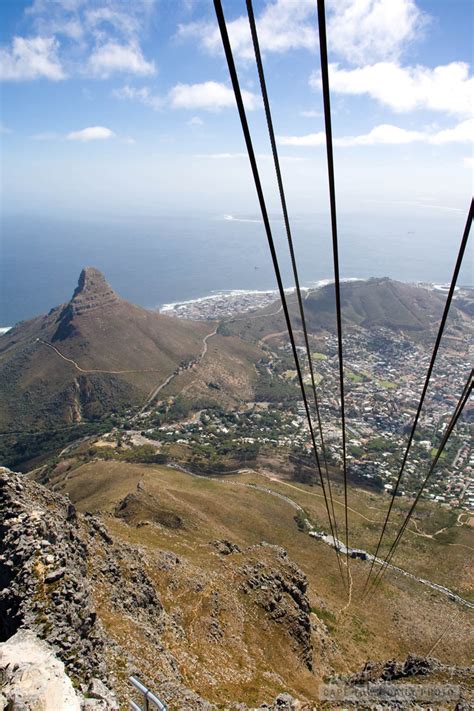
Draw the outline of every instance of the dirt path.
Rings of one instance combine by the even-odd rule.
[[[60,358],[74,366],[79,372],[84,373],[120,374],[142,373],[149,372],[159,372],[159,370],[155,368],[128,370],[112,370],[90,369],[85,369],[78,365],[77,362],[61,353],[58,348],[47,342],[37,337],[36,342],[40,343],[45,346],[53,350]]]
[[[151,391],[144,404],[137,414],[132,418],[131,422],[138,416],[145,412],[147,407],[155,400],[160,391],[163,389],[173,380],[187,368],[184,367],[180,367],[171,373],[167,378]],[[199,364],[202,362],[208,350],[208,340],[217,334],[218,326],[210,333],[203,337],[202,342],[203,345],[202,350],[197,362]]]
[[[297,490],[303,493],[322,499],[324,499],[324,495],[314,492],[310,492],[303,489],[280,479],[264,473],[262,472],[254,472],[267,478],[271,481],[277,482],[283,485]],[[368,518],[358,511],[348,506],[348,510],[357,515],[361,517],[367,521],[373,523],[379,523],[379,521],[372,519]],[[344,503],[339,501],[334,498],[334,503],[344,508]]]

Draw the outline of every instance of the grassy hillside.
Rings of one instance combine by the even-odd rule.
[[[203,339],[216,328],[212,323],[183,321],[140,308],[117,297],[99,272],[89,268],[89,278],[81,277],[79,286],[68,304],[52,309],[48,314],[18,325],[0,339],[0,394],[2,401],[0,412],[0,431],[37,430],[100,419],[113,413],[140,406],[160,383],[178,368],[200,361],[204,347]],[[222,384],[222,399],[234,397],[237,391],[250,390],[252,378],[252,362],[260,356],[257,351],[232,339],[218,337],[209,350],[207,375],[200,375],[201,383],[194,386],[196,371],[191,369],[186,383],[193,399],[209,394],[208,382],[215,379]]]
[[[472,650],[467,643],[471,614],[445,597],[400,575],[388,574],[378,595],[370,603],[360,601],[360,592],[369,567],[365,561],[350,561],[353,584],[351,604],[341,583],[333,549],[299,531],[295,508],[286,500],[269,492],[278,492],[301,505],[314,524],[327,528],[320,489],[267,477],[265,471],[217,479],[194,477],[163,466],[94,461],[81,465],[79,461],[65,474],[60,468],[49,484],[68,494],[80,510],[99,512],[116,538],[143,547],[145,559],[164,549],[180,558],[179,570],[155,570],[155,579],[168,612],[178,616],[192,643],[186,652],[175,639],[173,651],[180,659],[188,683],[199,693],[218,702],[235,697],[238,685],[240,699],[253,703],[285,688],[299,697],[315,701],[318,682],[331,671],[353,671],[360,668],[367,658],[383,659],[427,652],[450,620],[450,628],[439,642],[436,653],[442,661],[458,664],[466,663]],[[306,574],[313,621],[313,673],[291,651],[287,631],[251,609],[238,592],[238,572],[244,561],[244,554],[218,555],[211,541],[228,539],[243,551],[264,541],[286,548],[289,558]],[[419,510],[418,530],[430,535],[447,525],[448,537],[428,539],[413,533],[407,534],[398,562],[409,570],[466,593],[471,582],[463,546],[473,543],[468,528],[456,526],[447,513],[427,504]],[[353,544],[373,548],[387,499],[351,488],[350,530]],[[220,619],[224,621],[226,633],[222,641],[204,642],[210,604],[218,597],[221,605]],[[248,553],[260,566],[271,566],[272,549],[259,547]],[[137,634],[111,616],[107,621],[111,635]],[[188,653],[200,660],[190,671]],[[152,674],[151,659],[146,671]]]
[[[346,329],[357,328],[371,329],[380,327],[407,332],[417,338],[422,337],[438,324],[444,306],[445,296],[437,292],[420,287],[395,281],[387,278],[374,278],[365,281],[343,282],[341,286],[341,300],[343,325]],[[286,328],[283,315],[276,302],[257,313],[252,313],[249,317],[242,316],[229,321],[225,326],[228,331],[249,339],[269,339],[271,335],[285,335]],[[334,331],[336,327],[334,285],[330,284],[316,290],[307,292],[304,302],[305,317],[309,331],[314,335],[327,331]],[[293,326],[298,331],[302,327],[295,295],[289,295],[289,303]],[[464,317],[454,305],[452,312],[452,325],[458,322],[463,323]]]

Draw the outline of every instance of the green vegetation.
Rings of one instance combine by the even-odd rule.
[[[307,522],[307,520],[305,516],[302,511],[297,511],[297,512],[294,518],[298,529],[301,532],[307,532],[308,527]]]
[[[347,372],[346,376],[348,380],[354,383],[359,383],[363,381],[365,379],[362,375],[351,372]]]
[[[349,444],[347,449],[350,456],[354,458],[359,459],[363,458],[365,454],[365,451],[363,447],[356,445]]]
[[[391,439],[383,437],[375,437],[368,442],[365,449],[369,452],[398,452],[398,446]]]
[[[300,392],[298,386],[291,381],[286,380],[276,375],[270,375],[265,366],[259,363],[256,367],[259,375],[255,388],[255,400],[263,402],[294,402],[300,398]],[[288,369],[286,368],[282,372]]]
[[[381,379],[383,380],[378,380],[377,382],[379,386],[388,389],[395,389],[397,386],[397,384],[387,380]]]
[[[434,459],[436,456],[438,452],[438,449],[436,448],[432,448],[430,452],[431,457]],[[440,454],[439,460],[441,461],[445,461],[447,457],[447,453],[448,452],[444,451]]]
[[[334,631],[337,624],[337,618],[333,613],[326,609],[318,607],[312,607],[311,612],[317,616],[321,620],[325,623],[327,627],[330,631]]]
[[[109,431],[114,424],[109,420],[96,423],[84,423],[58,429],[52,429],[42,432],[34,432],[16,435],[7,435],[0,438],[0,460],[4,466],[14,468],[38,458],[57,452],[78,439]]]
[[[88,452],[89,456],[106,460],[126,461],[132,463],[157,464],[166,464],[168,460],[167,454],[156,452],[155,448],[151,445],[143,445],[129,449],[124,449],[121,447],[114,448],[104,447],[91,447]]]

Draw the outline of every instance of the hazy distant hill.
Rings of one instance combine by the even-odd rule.
[[[0,411],[0,426],[1,430],[37,428],[52,423],[69,423],[100,416],[114,408],[142,402],[153,388],[183,361],[198,357],[202,349],[202,339],[210,330],[210,324],[180,321],[136,306],[120,298],[112,289],[98,270],[88,267],[82,271],[77,288],[68,303],[52,309],[48,314],[19,324],[0,339],[0,388],[2,404]]]
[[[343,282],[341,289],[341,300],[343,323],[367,328],[382,327],[398,330],[423,331],[440,318],[446,297],[430,290],[385,278],[375,278],[364,281]],[[307,315],[308,325],[312,330],[333,327],[335,308],[334,288],[332,284],[310,293],[305,302],[305,311]]]
[[[345,282],[341,283],[341,299],[343,327],[347,329],[384,327],[396,331],[403,331],[418,338],[422,337],[438,325],[445,303],[446,295],[429,289],[392,280],[388,278],[374,278],[367,280]],[[309,331],[316,334],[322,330],[336,331],[334,284],[329,284],[308,293],[304,301],[305,316]],[[252,319],[239,318],[227,325],[228,331],[248,338],[260,338],[286,331],[286,327],[282,312],[275,309],[275,304],[261,310],[262,318],[255,318],[256,312],[252,314]],[[297,330],[302,327],[295,295],[290,295],[289,304],[292,321]],[[452,306],[450,323],[453,324],[463,318],[458,309]]]

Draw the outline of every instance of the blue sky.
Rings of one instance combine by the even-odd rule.
[[[188,213],[195,211],[237,214],[257,212],[257,204],[211,0],[2,0],[0,39],[2,176],[2,204],[4,212],[77,216]],[[345,213],[458,215],[461,224],[472,190],[473,85],[471,40],[473,7],[472,0],[327,0],[327,8],[338,208]],[[255,9],[290,207],[300,214],[327,210],[327,190],[315,0],[254,0]],[[241,79],[270,208],[279,209],[243,0],[224,0],[224,7]]]

